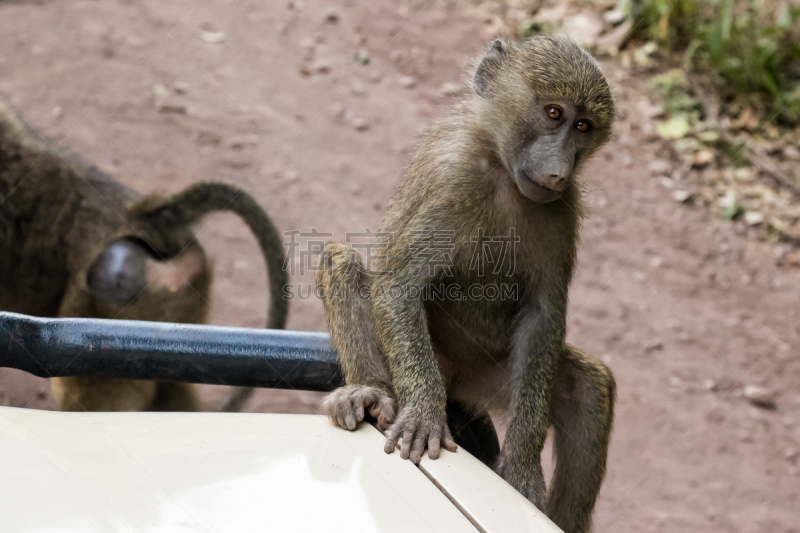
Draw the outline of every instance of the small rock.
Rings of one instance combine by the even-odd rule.
[[[740,113],[739,117],[731,123],[731,127],[735,129],[742,129],[753,132],[758,130],[760,125],[759,120],[755,113],[750,108],[746,108]]]
[[[335,119],[339,120],[345,117],[346,109],[343,103],[338,101],[333,103],[329,106],[328,110],[331,116]]]
[[[753,181],[755,178],[755,174],[751,168],[747,167],[737,168],[732,174],[737,181],[745,183]]]
[[[653,176],[667,174],[671,170],[672,166],[667,161],[656,159],[649,163],[647,168]]]
[[[674,181],[670,178],[665,176],[663,176],[659,178],[659,183],[664,187],[668,189],[673,189],[676,185]]]
[[[717,390],[717,383],[712,379],[705,379],[703,383],[703,389],[714,392],[713,391]]]
[[[720,133],[715,130],[707,130],[697,134],[698,139],[706,143],[711,144],[716,143],[720,138]]]
[[[318,59],[313,65],[311,69],[313,73],[314,72],[322,74],[326,74],[332,72],[332,66],[330,62],[326,60],[322,59]]]
[[[162,99],[167,98],[170,94],[170,92],[165,85],[159,83],[154,85],[152,89],[153,93],[157,98]]]
[[[675,376],[670,376],[669,378],[669,382],[672,387],[679,387],[681,386],[683,382],[682,381],[679,377]]]
[[[646,68],[650,68],[654,63],[650,57],[658,48],[657,43],[650,41],[641,47],[633,50],[633,60],[639,67]]]
[[[619,8],[608,11],[603,14],[603,18],[608,24],[615,25],[620,23],[626,19],[626,12],[622,9]]]
[[[222,138],[218,133],[211,131],[200,131],[197,135],[196,142],[201,145],[215,146],[221,144]]]
[[[664,259],[658,256],[654,256],[650,261],[650,266],[653,268],[657,268],[661,267],[664,263]]]
[[[369,52],[365,49],[361,48],[356,52],[355,56],[355,60],[364,67],[370,63],[370,57]]]
[[[357,131],[366,131],[369,129],[369,125],[367,121],[362,118],[358,117],[353,119],[352,124],[353,122],[353,125]]]
[[[695,153],[692,158],[691,165],[694,168],[702,168],[708,165],[714,161],[714,153],[709,150],[702,150]]]
[[[761,224],[764,220],[764,214],[760,212],[756,211],[749,211],[745,213],[744,218],[746,224],[753,226]]]
[[[643,347],[646,352],[649,353],[657,351],[663,350],[664,346],[663,342],[659,339],[652,339],[644,343]]]
[[[188,83],[181,81],[174,81],[171,85],[174,93],[180,95],[188,93],[188,87],[189,87]]]
[[[444,96],[454,97],[460,95],[462,91],[461,85],[451,82],[444,82],[439,88],[439,93]]]
[[[723,196],[719,198],[717,202],[718,206],[725,209],[729,209],[735,207],[738,202],[734,191],[729,189]]]
[[[162,113],[176,114],[185,116],[189,114],[186,106],[177,104],[161,103],[163,104],[158,105],[158,111]]]
[[[796,161],[800,161],[800,150],[793,146],[785,146],[782,151],[785,158],[791,160]]]
[[[260,140],[260,138],[258,135],[244,135],[240,136],[235,136],[230,138],[226,144],[230,149],[235,150],[241,150],[248,147],[257,147]]]
[[[252,161],[248,159],[222,159],[221,164],[227,167],[237,170],[241,170],[249,168],[252,166]]]
[[[56,106],[51,110],[51,114],[54,120],[59,120],[63,117],[64,113],[63,108],[60,106]]]
[[[367,96],[367,91],[364,85],[358,81],[354,81],[351,86],[351,90],[354,95],[361,97]]]
[[[339,16],[337,12],[332,10],[327,12],[325,16],[325,20],[326,22],[331,24],[335,24],[339,22]]]
[[[413,77],[409,76],[403,76],[399,78],[399,82],[401,86],[407,89],[413,89],[416,85],[416,81]]]
[[[216,32],[201,30],[200,35],[200,39],[205,42],[211,44],[219,44],[224,42],[226,38],[225,32]]]
[[[693,197],[693,193],[682,189],[678,189],[673,191],[672,196],[674,200],[680,203],[685,203],[689,201]]]
[[[776,406],[774,396],[772,392],[764,387],[756,385],[746,385],[743,390],[743,396],[752,404],[757,407],[770,410],[775,410]]]

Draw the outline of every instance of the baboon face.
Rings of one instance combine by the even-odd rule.
[[[614,105],[608,85],[598,65],[590,55],[569,39],[539,35],[518,46],[501,40],[494,41],[477,67],[474,78],[475,91],[485,104],[481,106],[487,129],[495,145],[495,151],[523,195],[534,202],[550,202],[560,197],[583,162],[608,139],[614,116]]]
[[[549,202],[555,200],[563,193],[577,166],[590,148],[596,132],[597,116],[580,108],[568,100],[561,98],[533,97],[528,121],[525,125],[526,131],[521,134],[518,148],[510,154],[512,159],[506,163],[518,188],[523,195],[536,202]]]

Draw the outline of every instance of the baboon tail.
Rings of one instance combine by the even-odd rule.
[[[205,215],[214,211],[230,211],[240,216],[257,239],[267,268],[270,297],[266,329],[284,329],[288,312],[288,300],[283,298],[285,286],[288,282],[288,274],[284,269],[284,257],[283,243],[277,229],[269,216],[251,195],[237,186],[220,182],[199,182],[170,197],[163,197],[155,195],[146,197],[131,208],[130,215],[135,222],[140,222],[159,228],[172,228],[190,225],[197,222]],[[252,392],[252,388],[235,388],[225,404],[222,411],[238,411]]]

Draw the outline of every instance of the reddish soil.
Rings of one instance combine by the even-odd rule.
[[[85,1],[41,3],[0,2],[0,93],[53,143],[79,153],[138,191],[175,191],[199,179],[221,178],[243,185],[263,203],[283,230],[321,231],[341,240],[346,232],[376,227],[418,133],[453,100],[439,91],[444,82],[461,82],[465,64],[492,32],[464,2],[440,0],[397,3],[384,0],[237,2],[220,0],[159,2],[151,0]],[[641,113],[641,82],[606,64],[623,115],[613,140],[584,172],[588,204],[578,272],[571,294],[569,341],[606,360],[616,374],[619,391],[609,470],[596,515],[597,531],[645,531],[800,532],[800,315],[800,270],[777,265],[770,245],[746,238],[744,230],[699,208],[677,204],[646,170],[652,159],[669,157]],[[266,284],[255,241],[235,216],[209,217],[197,230],[216,266],[212,323],[257,327],[265,320]],[[46,380],[4,369],[0,373],[0,404],[55,409]],[[305,392],[260,390],[246,407],[250,411],[316,413],[321,395]],[[310,298],[293,300],[289,329],[325,330],[320,302]],[[775,394],[776,411],[757,408],[742,396],[744,385],[763,385]],[[363,67],[353,57],[361,47],[369,51],[370,63]],[[209,386],[203,391],[211,406],[223,391]],[[313,276],[295,274],[293,283],[310,284]],[[153,88],[160,83],[170,94],[157,97]]]

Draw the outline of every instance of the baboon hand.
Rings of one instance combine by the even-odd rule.
[[[377,420],[378,426],[381,430],[387,430],[395,418],[394,400],[381,388],[359,385],[347,385],[332,392],[323,402],[323,412],[328,416],[332,423],[344,429],[352,430],[356,429],[358,423],[364,420],[365,410]]]
[[[456,452],[457,446],[451,435],[445,416],[438,420],[427,420],[425,416],[415,415],[412,410],[403,408],[397,419],[391,427],[387,435],[387,441],[384,449],[386,453],[392,453],[398,442],[401,442],[401,458],[410,459],[415,464],[419,464],[424,451],[427,446],[429,459],[437,459],[442,445],[449,451]]]

